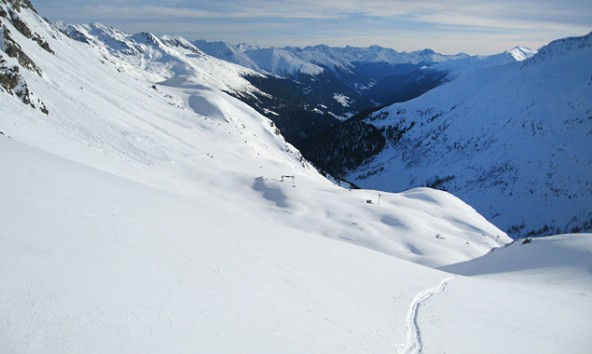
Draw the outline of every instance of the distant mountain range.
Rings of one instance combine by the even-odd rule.
[[[515,48],[508,52],[493,56],[443,55],[428,49],[407,53],[377,46],[365,48],[347,47],[339,48],[322,45],[306,47],[260,48],[245,44],[234,45],[223,42],[209,42],[201,40],[192,42],[206,54],[253,70],[265,76],[246,77],[254,86],[274,97],[246,97],[248,103],[276,122],[286,138],[298,147],[303,148],[315,140],[317,135],[345,120],[355,115],[373,108],[412,99],[447,81],[450,72],[468,67],[482,67],[523,60],[535,53],[527,48]]]

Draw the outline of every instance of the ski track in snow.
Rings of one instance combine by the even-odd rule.
[[[419,327],[417,318],[420,305],[426,302],[431,297],[444,291],[449,282],[455,278],[455,275],[442,280],[438,286],[424,290],[415,296],[410,305],[407,317],[407,338],[402,352],[396,351],[402,354],[421,353],[423,344],[421,336],[421,331]]]

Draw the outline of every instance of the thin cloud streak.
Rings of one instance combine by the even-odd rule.
[[[110,15],[120,17],[122,11],[133,20],[148,16],[169,16],[179,18],[246,18],[261,19],[265,18],[290,19],[341,19],[354,16],[377,17],[382,18],[386,17],[413,16],[435,18],[441,13],[467,15],[478,18],[494,18],[499,22],[517,17],[526,20],[535,17],[559,18],[569,22],[576,18],[585,17],[591,25],[592,15],[585,12],[592,11],[592,5],[582,8],[569,8],[569,0],[561,6],[544,6],[538,1],[528,2],[524,1],[518,6],[514,3],[443,0],[438,2],[416,1],[390,1],[374,0],[358,1],[351,0],[318,2],[314,1],[267,1],[259,0],[246,3],[235,1],[221,1],[219,6],[205,6],[201,5],[185,6],[186,1],[168,1],[172,5],[164,6],[162,1],[151,4],[149,0],[137,5],[128,4],[110,5],[108,0],[91,4],[85,3],[75,9],[89,14],[95,12],[100,15]],[[60,12],[67,12],[73,5],[68,2],[56,2]]]

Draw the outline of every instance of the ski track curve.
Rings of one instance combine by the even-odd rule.
[[[413,299],[409,307],[406,320],[407,334],[407,338],[402,350],[403,351],[396,351],[401,354],[412,354],[421,353],[423,345],[421,334],[421,331],[418,324],[418,311],[421,305],[427,301],[431,297],[444,291],[449,282],[453,280],[456,276],[452,276],[441,281],[438,286],[427,289],[417,294]]]

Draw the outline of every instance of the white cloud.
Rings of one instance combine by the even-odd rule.
[[[521,1],[519,5],[514,1],[479,1],[457,0],[425,1],[410,0],[406,1],[394,0],[329,0],[325,1],[311,0],[283,0],[279,1],[263,0],[244,1],[228,0],[200,3],[180,0],[156,1],[110,1],[104,0],[82,3],[57,1],[53,4],[46,4],[48,11],[55,13],[66,13],[71,12],[86,16],[92,15],[120,19],[125,17],[131,20],[151,18],[156,16],[174,18],[246,18],[261,19],[265,18],[278,19],[344,19],[352,17],[404,18],[437,24],[479,25],[483,20],[490,25],[508,28],[507,23],[513,24],[519,21],[542,23],[553,22],[568,25],[592,26],[592,2],[579,0],[552,1],[536,0]]]
[[[336,44],[367,45],[376,44],[409,50],[430,47],[449,53],[463,50],[476,53],[491,53],[492,48],[508,48],[512,45],[542,45],[553,39],[573,35],[582,35],[592,30],[592,0],[523,0],[519,3],[508,0],[488,1],[452,0],[431,1],[369,0],[278,0],[252,0],[248,1],[224,0],[211,1],[165,0],[129,0],[125,1],[103,0],[88,2],[57,0],[48,0],[36,5],[43,15],[75,23],[98,21],[117,26],[127,31],[138,30],[154,32],[179,33],[192,38],[202,38],[205,32],[212,39],[268,45]],[[458,49],[467,44],[470,48]],[[215,39],[216,31],[221,36]],[[264,31],[273,27],[275,31]]]

